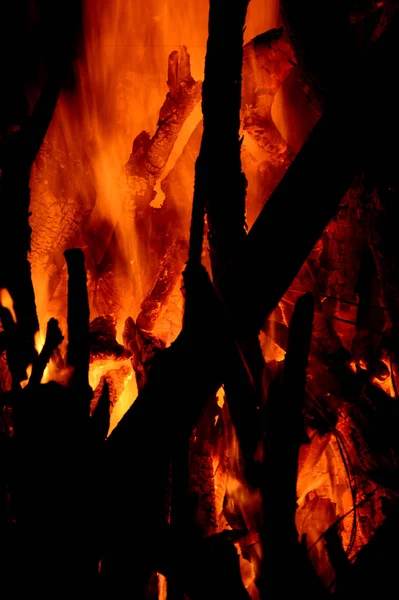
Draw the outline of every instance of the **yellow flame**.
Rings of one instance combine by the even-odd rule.
[[[124,415],[134,402],[138,395],[138,391],[136,381],[133,370],[132,370],[130,374],[126,377],[125,381],[124,390],[121,395],[114,408],[111,415],[110,424],[109,435],[112,431],[117,425]]]
[[[8,290],[4,288],[0,288],[0,304],[10,312],[14,322],[15,324],[17,320],[16,314],[14,308],[14,304],[11,296]]]
[[[26,387],[29,382],[30,377],[32,372],[32,364],[29,364],[27,368],[27,379],[22,381],[21,382],[21,387],[24,389]]]
[[[220,408],[223,408],[225,401],[225,395],[223,387],[220,387],[216,395],[217,397],[217,403]]]
[[[166,600],[167,596],[167,581],[164,575],[158,573],[158,582],[159,600]]]

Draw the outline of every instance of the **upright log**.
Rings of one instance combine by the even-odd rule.
[[[88,381],[90,354],[89,309],[86,274],[84,262],[84,253],[79,249],[71,249],[65,251],[64,255],[67,263],[68,273],[68,340],[67,363],[73,370],[71,381],[72,387],[76,389],[79,393],[88,394],[88,399],[91,400],[91,392]],[[89,413],[89,403],[87,403],[87,416]]]
[[[263,591],[275,599],[290,597],[295,593],[300,593],[316,600],[323,598],[323,588],[314,571],[307,556],[307,549],[299,543],[295,520],[297,495],[296,491],[299,451],[300,446],[305,440],[303,413],[305,397],[306,377],[314,311],[312,294],[306,294],[297,301],[289,328],[289,336],[283,374],[281,380],[275,380],[270,387],[268,395],[266,433],[264,448],[265,474],[263,487],[264,513],[264,534],[263,538],[264,560],[264,574]]]

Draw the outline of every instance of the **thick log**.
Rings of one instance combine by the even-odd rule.
[[[134,140],[131,156],[125,166],[124,179],[122,183],[125,193],[125,200],[122,211],[124,223],[117,224],[108,247],[103,249],[105,255],[97,262],[101,262],[100,269],[106,269],[108,264],[113,264],[113,258],[122,239],[127,246],[130,261],[136,249],[138,264],[146,264],[147,268],[143,278],[148,286],[152,285],[154,277],[159,266],[159,260],[168,251],[160,243],[158,231],[152,231],[152,208],[150,204],[154,196],[154,187],[161,176],[173,147],[186,120],[201,98],[201,82],[196,82],[191,75],[189,55],[186,48],[182,47],[179,52],[175,51],[170,54],[168,65],[168,86],[169,90],[163,105],[160,110],[158,125],[155,134],[151,137],[148,132],[142,131]],[[131,239],[126,239],[126,222],[130,223],[130,230],[135,232],[137,241],[133,244]],[[154,257],[148,250],[156,240],[156,251]],[[126,264],[123,268],[130,274],[130,265]]]
[[[206,214],[210,257],[213,280],[216,287],[235,249],[246,238],[245,207],[247,181],[241,163],[240,117],[243,52],[243,30],[248,2],[242,1],[236,5],[234,11],[222,2],[216,1],[210,5],[209,30],[202,101],[203,121],[203,132],[200,151],[195,168],[195,180],[189,251],[189,260],[186,272],[186,297],[184,327],[191,328],[190,320],[197,319],[196,313],[200,308],[197,298],[190,287],[194,282],[192,269],[201,262],[204,224],[204,210]],[[226,383],[227,398],[246,462],[251,463],[257,442],[256,426],[257,410],[260,404],[263,360],[257,336],[240,337],[241,353],[233,346],[229,356],[233,362]],[[223,140],[225,160],[222,164],[218,160],[220,139]],[[224,97],[229,97],[230,101],[225,107]],[[229,14],[231,26],[226,29]]]
[[[200,100],[201,90],[201,82],[196,82],[191,75],[190,59],[187,48],[183,46],[179,51],[175,51],[170,54],[168,64],[168,78],[167,83],[169,90],[163,105],[160,111],[158,125],[156,132],[152,138],[144,131],[137,137],[133,144],[133,151],[125,167],[127,176],[143,178],[151,190],[162,173],[174,144],[183,125],[189,115]]]
[[[114,369],[110,369],[101,377],[96,389],[95,387],[93,398],[90,404],[90,411],[91,415],[94,415],[103,393],[103,389],[106,384],[107,388],[107,392],[109,408],[109,413],[111,414],[115,406],[122,394],[124,390],[126,379],[131,373],[131,368],[125,364]]]
[[[90,354],[89,313],[89,307],[86,280],[86,273],[84,263],[84,253],[79,249],[71,249],[65,251],[64,255],[67,263],[68,271],[68,336],[67,365],[73,368],[73,373],[71,379],[72,387],[85,396],[87,393],[90,400],[92,393],[88,381]],[[89,404],[87,404],[87,414],[89,414]]]
[[[81,246],[73,241],[84,227],[96,203],[96,193],[93,184],[93,176],[88,158],[76,156],[67,152],[54,142],[50,134],[44,141],[37,155],[32,167],[30,180],[31,194],[31,212],[30,223],[32,230],[30,261],[34,278],[39,281],[43,277],[50,278],[49,293],[50,299],[55,291],[56,283],[59,282],[64,264],[63,253],[66,248]]]
[[[274,598],[286,598],[299,591],[308,597],[318,599],[323,598],[323,588],[314,571],[308,558],[306,548],[299,543],[295,520],[297,504],[297,481],[299,449],[305,439],[305,429],[303,415],[305,397],[306,377],[313,321],[313,298],[311,294],[306,294],[298,300],[290,324],[288,345],[282,377],[274,381],[269,389],[267,407],[267,421],[264,454],[265,475],[263,489],[264,518],[263,547],[264,553],[262,591]],[[277,493],[269,493],[272,488]],[[290,572],[290,577],[286,577],[286,572]]]

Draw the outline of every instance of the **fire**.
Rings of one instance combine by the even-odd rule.
[[[29,381],[32,371],[32,366],[30,363],[27,368],[27,377],[25,380],[21,381],[21,386],[23,390],[27,385],[28,385]]]
[[[138,2],[84,0],[84,46],[75,67],[77,84],[75,94],[62,93],[52,122],[31,174],[32,204],[32,270],[39,318],[42,328],[50,315],[59,318],[64,332],[66,327],[65,284],[66,276],[62,253],[68,247],[79,244],[86,252],[91,317],[116,314],[118,341],[122,339],[125,321],[129,316],[137,320],[143,300],[152,288],[156,274],[168,248],[163,252],[153,245],[188,239],[188,218],[193,187],[193,169],[186,167],[172,191],[176,192],[175,220],[171,229],[167,229],[169,214],[165,216],[159,231],[152,230],[161,219],[166,200],[164,181],[174,172],[185,150],[194,157],[196,144],[189,146],[201,121],[201,109],[199,100],[187,117],[152,188],[135,189],[125,170],[135,144],[145,146],[156,132],[160,109],[168,92],[167,69],[171,52],[179,51],[180,62],[187,46],[193,81],[200,82],[203,78],[209,5],[206,0],[165,2],[161,0]],[[341,536],[346,551],[351,545],[353,515],[348,515],[356,502],[339,440],[340,422],[335,433],[321,437],[310,431],[310,444],[302,446],[299,464],[297,528],[299,535],[306,533],[311,555],[327,583],[332,570],[318,543],[320,537],[337,518],[342,518]],[[229,433],[222,453],[205,445],[201,449],[212,464],[215,521],[208,527],[207,534],[234,528],[237,522],[246,535],[237,544],[243,580],[252,597],[256,598],[256,580],[262,559],[259,533],[262,522],[261,494],[247,485],[243,472],[237,438],[230,422],[222,388],[217,395],[218,413],[212,422],[213,433],[223,422]],[[289,74],[276,93],[270,108],[276,130],[294,151],[298,150],[317,119]],[[139,384],[129,358],[117,363],[113,360],[93,361],[90,366],[89,382],[95,394],[104,379],[117,378],[116,395],[113,399],[109,434],[137,397]],[[180,330],[183,304],[180,289],[180,280],[176,280],[165,307],[151,332],[146,330],[141,341],[144,348],[152,333],[168,346]],[[261,147],[250,133],[244,132],[243,155],[246,161],[251,222],[260,205],[254,199],[259,177],[268,175],[266,165],[269,149]],[[280,24],[278,1],[251,0],[244,42]],[[274,365],[284,362],[285,350],[278,340],[277,327],[286,328],[289,322],[284,313],[280,321],[271,320],[267,334],[262,333],[260,339],[265,362]],[[68,370],[60,373],[50,361],[42,381],[68,379]],[[7,290],[1,289],[0,302],[16,318],[12,300]],[[380,386],[390,395],[395,396],[390,379]],[[36,338],[36,351],[43,349],[44,337],[42,331]],[[166,597],[165,579],[159,576],[160,597]]]
[[[16,324],[17,320],[16,314],[14,308],[14,304],[11,296],[7,289],[3,288],[1,289],[0,290],[0,304],[9,311],[11,315],[14,322]]]
[[[39,319],[42,328],[51,315],[59,319],[62,330],[66,331],[65,272],[62,256],[63,249],[77,243],[86,248],[91,316],[95,317],[111,312],[118,316],[117,331],[120,336],[126,317],[138,314],[140,305],[152,283],[148,276],[151,257],[140,252],[139,241],[143,236],[139,221],[125,209],[130,193],[124,169],[132,149],[132,143],[141,131],[155,132],[160,108],[166,96],[167,65],[170,53],[186,45],[189,51],[192,77],[197,81],[202,81],[207,37],[208,15],[208,1],[198,0],[189,5],[183,2],[174,3],[173,9],[159,0],[143,3],[125,3],[120,0],[110,3],[84,0],[84,44],[75,66],[77,84],[74,95],[62,92],[44,144],[34,165],[31,176],[32,224],[33,229],[31,262]],[[174,167],[190,137],[201,120],[201,109],[199,101],[183,125],[154,189],[154,196],[150,204],[154,211],[161,210],[165,197],[161,184]],[[252,0],[245,35],[246,41],[279,23],[278,2],[263,3],[259,0]],[[166,310],[164,320],[157,323],[156,328],[162,336],[167,331],[167,344],[175,338],[180,328],[182,308],[180,285],[177,281],[172,302]],[[90,370],[90,380],[94,390],[104,368],[94,363]],[[193,171],[185,178],[186,196],[191,202],[193,184]],[[182,220],[180,236],[188,237],[188,220]],[[120,403],[114,414],[122,416],[122,405],[128,406],[129,402]],[[44,381],[49,376],[47,367]]]

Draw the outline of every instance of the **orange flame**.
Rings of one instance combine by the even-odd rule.
[[[0,303],[4,308],[8,309],[13,319],[14,323],[18,322],[17,321],[16,313],[15,313],[13,300],[10,294],[7,289],[1,287],[0,292]]]

